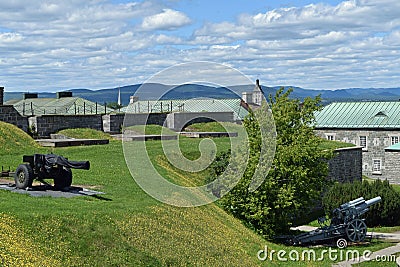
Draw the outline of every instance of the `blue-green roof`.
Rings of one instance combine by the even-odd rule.
[[[398,144],[395,144],[389,147],[385,148],[385,150],[398,151],[400,151],[400,143],[396,143]]]
[[[12,104],[17,111],[22,115],[37,115],[54,114],[58,115],[93,114],[100,114],[105,112],[108,113],[115,111],[109,108],[105,108],[104,105],[100,104],[96,105],[96,103],[87,100],[79,97],[63,97],[61,98],[32,98],[24,100],[21,100]]]
[[[315,113],[316,121],[316,128],[366,128],[373,129],[377,128],[390,129],[400,129],[400,102],[339,102],[337,103],[332,103],[323,108],[323,110]]]
[[[168,100],[148,101],[144,100],[135,102],[130,104],[126,107],[121,109],[121,112],[130,113],[143,113],[174,112],[234,112],[234,120],[242,120],[248,113],[247,109],[242,105],[242,101],[240,98],[234,99],[214,99],[200,98],[202,99],[174,100]]]

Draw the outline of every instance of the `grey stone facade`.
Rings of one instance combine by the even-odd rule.
[[[385,166],[386,164],[385,176],[391,183],[395,183],[399,184],[400,182],[399,173],[400,175],[400,151],[386,151],[385,154]]]
[[[336,149],[334,153],[335,155],[329,162],[329,168],[328,179],[341,182],[345,182],[362,181],[362,147],[357,146],[357,147],[344,148]]]
[[[103,115],[103,128],[105,132],[116,133],[121,131],[122,125],[127,126],[153,124],[167,127],[174,130],[180,131],[184,127],[189,124],[213,121],[234,122],[234,116],[233,112],[177,112],[175,113],[127,113],[125,118],[125,114],[113,114]]]
[[[29,126],[36,129],[37,137],[50,137],[50,134],[54,133],[60,130],[71,128],[89,128],[102,131],[103,129],[103,123],[101,115],[44,115],[40,116],[34,116],[29,118]]]
[[[6,122],[15,125],[20,128],[26,132],[28,132],[28,118],[20,115],[14,107],[10,105],[2,105],[4,106],[0,106],[0,121]]]
[[[328,129],[317,129],[316,134],[322,138],[350,143],[360,146],[363,146],[362,153],[363,160],[362,169],[363,175],[377,179],[387,179],[394,183],[400,183],[400,171],[396,175],[392,168],[392,164],[388,164],[386,157],[385,148],[391,146],[393,141],[397,141],[396,137],[400,137],[400,129],[396,130],[374,129],[336,129],[330,128]]]
[[[172,113],[168,114],[165,126],[169,128],[177,131],[181,131],[185,127],[191,124],[197,123],[214,121],[225,122],[234,122],[234,112],[178,112],[176,113]]]
[[[124,127],[139,125],[153,124],[163,126],[165,121],[167,117],[167,113],[136,113],[132,114],[126,114],[126,119],[124,114],[113,114],[103,115],[103,126],[104,132],[115,133],[120,133],[123,125]]]
[[[4,87],[0,87],[0,106],[3,106],[4,104]]]

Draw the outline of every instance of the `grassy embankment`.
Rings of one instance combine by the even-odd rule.
[[[270,243],[243,226],[239,221],[233,218],[214,204],[196,208],[182,208],[169,206],[158,202],[143,192],[133,180],[125,163],[121,142],[113,140],[107,145],[49,149],[37,146],[30,137],[12,126],[0,122],[0,140],[1,148],[0,165],[16,167],[21,161],[23,154],[55,152],[72,160],[91,160],[91,171],[74,170],[73,184],[91,186],[106,193],[102,198],[90,197],[63,198],[35,197],[0,190],[0,263],[5,266],[260,266],[330,266],[331,262],[327,259],[322,262],[280,262],[275,259],[273,262],[260,262],[257,258],[257,252],[267,244],[269,249],[289,251],[293,248]],[[161,145],[159,141],[146,142],[147,149],[158,171],[177,183],[188,185],[197,184],[204,178],[191,173],[182,172],[164,161]],[[180,138],[180,147],[188,157],[195,158],[199,156],[198,146],[200,139]],[[214,139],[218,149],[227,149],[229,145],[229,138]],[[367,248],[374,251],[388,245],[384,243],[375,242],[367,247],[358,247],[359,251]],[[87,138],[88,133],[74,136]],[[324,248],[316,248],[317,254]],[[90,137],[96,137],[96,133],[92,132]],[[294,248],[301,253],[303,248]]]

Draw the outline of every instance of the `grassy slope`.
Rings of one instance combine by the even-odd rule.
[[[109,145],[82,147],[59,148],[52,151],[74,160],[91,160],[91,171],[73,170],[74,176],[73,184],[95,185],[97,189],[106,193],[102,198],[82,197],[67,199],[49,198],[45,197],[37,198],[0,190],[0,258],[4,265],[19,266],[188,266],[256,266],[260,263],[257,258],[257,251],[267,245],[271,249],[291,249],[267,242],[245,227],[238,221],[213,204],[197,208],[178,208],[159,203],[144,193],[133,180],[125,164],[120,141],[111,141]],[[1,162],[15,166],[20,162],[22,154],[36,152],[45,153],[47,149],[39,148],[32,143],[28,146],[10,151],[7,155],[1,154]],[[189,174],[171,170],[167,163],[157,167],[160,172],[168,174],[170,179],[183,184],[197,183],[200,177],[188,182]],[[194,151],[187,153],[196,159],[196,140],[182,138],[180,148]],[[146,143],[155,161],[163,162],[162,158],[156,158],[161,149],[159,141],[151,141]],[[330,262],[301,262],[289,264],[291,266],[330,266]],[[226,148],[229,139],[214,139],[220,149]],[[276,266],[278,262],[263,262],[269,266]],[[386,245],[377,243],[371,249],[375,249]],[[284,261],[280,266],[288,266]]]
[[[109,134],[96,130],[87,128],[85,129],[65,129],[58,132],[58,133],[72,138],[91,139],[107,139],[111,140],[112,138]]]
[[[0,121],[0,145],[2,154],[19,151],[25,151],[26,149],[39,147],[33,139],[26,133],[17,127],[11,124]]]
[[[136,133],[137,134],[158,135],[159,135],[162,133],[164,135],[177,135],[177,133],[176,132],[165,127],[164,127],[157,125],[145,125],[147,126],[141,125],[138,125],[134,126],[130,126],[125,128],[125,130],[132,131]]]
[[[243,126],[238,125],[233,123],[225,122],[211,122],[207,123],[196,123],[189,126],[185,128],[185,131],[200,132],[227,132],[227,130],[225,127],[241,129]]]

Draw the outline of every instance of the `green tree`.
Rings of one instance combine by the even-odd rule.
[[[116,102],[111,102],[106,105],[108,108],[113,108],[111,109],[117,110],[123,107],[123,105],[120,105]]]
[[[220,200],[220,204],[229,212],[240,219],[246,224],[267,238],[279,233],[287,232],[295,219],[307,214],[317,201],[321,199],[321,194],[328,183],[326,179],[328,168],[327,160],[332,156],[332,152],[320,150],[319,145],[322,140],[313,133],[314,112],[321,108],[321,97],[311,98],[306,98],[303,103],[296,99],[288,98],[293,89],[285,91],[282,87],[274,96],[270,96],[269,100],[276,128],[276,150],[269,173],[262,164],[258,164],[260,157],[260,150],[263,143],[270,143],[270,140],[261,140],[269,136],[260,134],[260,129],[256,117],[265,117],[269,114],[257,114],[266,110],[262,108],[251,113],[244,119],[244,124],[249,136],[249,143],[250,155],[244,175],[235,187]],[[249,190],[254,172],[262,172],[266,176],[264,182],[254,191]],[[244,162],[240,155],[232,155],[231,160],[235,162]],[[223,190],[224,186],[218,185],[213,191]]]

